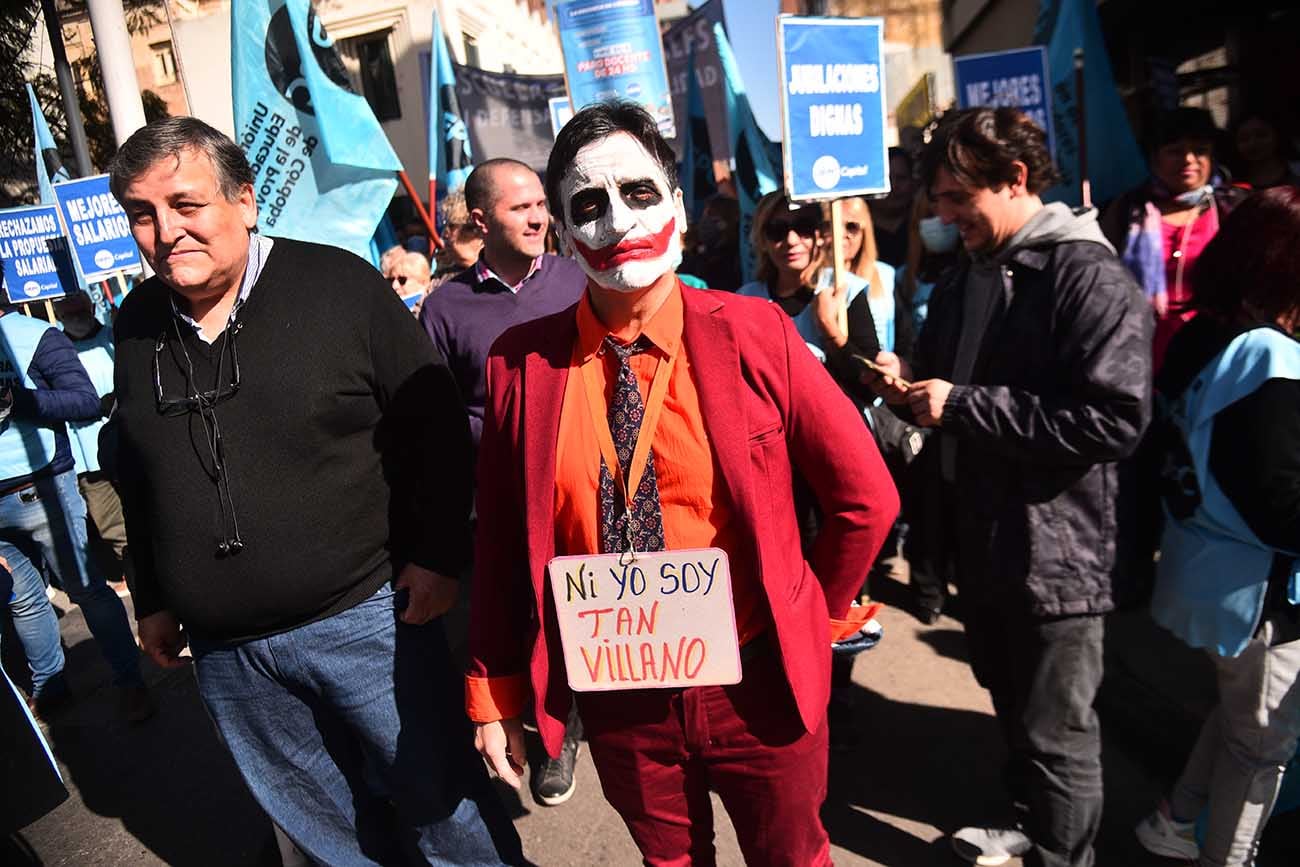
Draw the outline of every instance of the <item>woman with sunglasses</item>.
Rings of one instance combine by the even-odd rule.
[[[751,238],[758,263],[755,280],[740,287],[737,294],[771,299],[788,314],[810,349],[861,409],[874,401],[874,394],[860,383],[857,356],[873,359],[880,346],[866,291],[868,282],[850,271],[844,275],[846,287],[842,296],[832,290],[829,235],[824,230],[826,222],[822,205],[791,203],[781,191],[765,195],[756,208]],[[840,326],[838,306],[847,303],[847,330]]]
[[[422,253],[406,251],[388,262],[383,269],[383,276],[389,280],[394,291],[417,317],[423,300],[430,289],[432,278],[430,262]]]
[[[866,202],[859,196],[842,200],[844,262],[849,271],[867,281],[868,304],[875,326],[879,345],[886,351],[899,352],[898,346],[901,342],[910,349],[911,337],[911,321],[907,311],[896,299],[896,275],[894,267],[879,259],[871,218]]]

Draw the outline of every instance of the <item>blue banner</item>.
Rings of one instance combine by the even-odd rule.
[[[128,218],[109,188],[109,176],[105,174],[56,184],[52,187],[81,273],[86,281],[100,280],[115,272],[134,272],[142,269],[139,252],[131,233]]]
[[[26,88],[32,113],[36,169],[39,193],[41,203],[49,204],[54,201],[51,183],[66,180],[71,176],[62,164],[60,156],[31,84],[27,83]]]
[[[683,193],[684,205],[688,218],[693,222],[699,219],[706,201],[717,193],[710,133],[700,88],[694,69],[695,53],[692,48],[688,70],[688,93],[679,181]]]
[[[1050,77],[1046,50],[1041,45],[1028,48],[955,57],[953,61],[959,108],[984,107],[1005,107],[1016,108],[1028,116],[1047,134],[1049,148],[1055,159],[1056,151]]]
[[[779,176],[769,154],[769,142],[758,127],[752,112],[740,71],[721,23],[714,25],[714,36],[724,77],[724,92],[734,165],[732,174],[738,202],[740,218],[740,259],[742,283],[752,281],[755,270],[754,252],[749,240],[757,203],[763,196],[777,189]]]
[[[783,125],[785,189],[792,200],[830,199],[889,192],[887,147],[884,139],[886,118],[882,18],[853,19],[782,16],[777,19]]]
[[[429,90],[429,105],[428,162],[431,179],[436,183],[436,194],[439,199],[449,192],[461,187],[473,169],[472,154],[467,127],[459,104],[451,57],[446,44],[436,9],[433,15],[432,49],[430,60],[432,86]]]
[[[653,0],[568,0],[556,4],[555,12],[565,63],[566,80],[573,108],[577,110],[594,103],[612,99],[631,100],[644,106],[657,120],[660,132],[667,138],[676,137],[672,100]]]
[[[1072,204],[1081,204],[1077,108],[1073,54],[1076,47],[1084,50],[1084,73],[1088,167],[1093,202],[1104,204],[1147,178],[1146,161],[1133,135],[1123,103],[1116,88],[1095,4],[1092,0],[1042,0],[1034,41],[1046,44],[1052,83],[1052,109],[1057,137],[1055,154],[1057,166],[1063,177],[1063,184],[1055,192]]]
[[[0,258],[3,262],[3,290],[13,304],[61,297],[66,292],[60,281],[57,267],[46,240],[63,236],[56,208],[53,204],[0,210]]]
[[[368,259],[371,238],[394,193],[401,165],[366,99],[351,91],[347,74],[324,27],[307,0],[234,0],[232,7],[232,85],[236,136],[254,171],[260,227],[266,234],[340,246]]]

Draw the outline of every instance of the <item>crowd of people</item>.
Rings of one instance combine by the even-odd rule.
[[[1151,179],[1099,211],[1046,200],[1059,181],[1043,131],[1015,109],[969,109],[942,117],[919,152],[891,149],[889,196],[815,204],[767,194],[742,239],[737,201],[718,195],[689,222],[672,149],[643,110],[622,102],[586,107],[559,132],[544,175],[513,159],[486,160],[441,204],[439,250],[418,225],[374,267],[338,249],[260,234],[250,167],[236,143],[192,117],[155,120],[122,144],[108,171],[152,276],[128,295],[110,329],[81,294],[60,303],[61,328],[6,309],[0,327],[11,365],[0,411],[0,561],[10,585],[10,614],[30,670],[30,709],[48,719],[70,700],[48,582],[81,606],[133,722],[154,713],[125,610],[109,579],[126,576],[143,651],[160,667],[193,665],[202,701],[256,801],[312,863],[527,864],[489,774],[519,788],[526,776],[525,722],[535,725],[547,754],[526,775],[536,801],[555,806],[573,797],[578,750],[589,748],[602,789],[648,864],[713,863],[711,790],[720,796],[750,864],[829,865],[831,845],[820,818],[831,752],[855,743],[844,695],[856,654],[880,638],[864,596],[871,573],[899,551],[909,567],[915,616],[934,624],[956,588],[974,676],[988,690],[1007,750],[1005,823],[954,831],[951,845],[969,863],[1091,867],[1103,802],[1098,714],[1106,615],[1125,604],[1149,604],[1153,620],[1213,661],[1220,696],[1178,781],[1135,831],[1146,850],[1212,867],[1251,864],[1300,734],[1300,473],[1290,435],[1300,436],[1300,191],[1281,126],[1265,114],[1245,114],[1225,137],[1204,110],[1181,108],[1158,117],[1147,142]],[[725,560],[741,678],[659,689],[574,690],[548,572],[557,558],[585,556],[598,572],[655,552],[698,550]],[[470,599],[465,666],[443,627],[465,582]]]

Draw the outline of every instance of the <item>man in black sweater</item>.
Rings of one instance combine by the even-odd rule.
[[[334,248],[257,235],[253,173],[238,146],[193,118],[170,118],[145,126],[122,145],[110,166],[112,190],[127,212],[137,244],[157,274],[130,294],[116,323],[117,467],[136,572],[135,602],[142,647],[161,666],[177,666],[188,635],[201,694],[255,799],[311,860],[327,864],[372,864],[404,855],[418,863],[517,863],[521,846],[473,751],[440,621],[455,599],[455,576],[466,559],[471,450],[464,410],[450,373],[391,289],[368,263]],[[385,828],[389,801],[400,829]]]

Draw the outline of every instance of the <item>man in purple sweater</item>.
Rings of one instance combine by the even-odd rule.
[[[476,448],[481,434],[485,397],[485,368],[488,352],[498,336],[513,325],[558,312],[577,302],[586,287],[586,276],[574,260],[545,254],[545,241],[550,220],[544,190],[536,173],[522,162],[503,158],[486,161],[474,169],[463,188],[471,221],[482,231],[484,244],[477,263],[437,288],[425,301],[419,320],[449,364],[469,411],[472,438]]]
[[[511,159],[492,159],[477,166],[466,181],[464,193],[471,221],[481,230],[484,244],[477,263],[436,289],[425,301],[419,319],[454,375],[468,411],[473,443],[477,451],[483,426],[486,362],[491,346],[502,333],[514,325],[564,310],[577,302],[586,288],[586,275],[575,261],[545,253],[545,241],[550,222],[545,192],[537,174],[525,164]],[[545,758],[531,770],[530,785],[534,798],[543,805],[557,805],[569,800],[575,789],[574,770],[582,726],[575,713],[570,717],[559,758]]]

